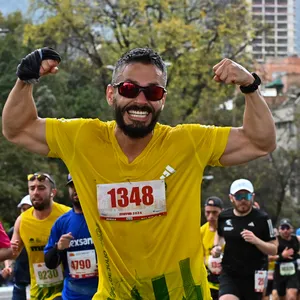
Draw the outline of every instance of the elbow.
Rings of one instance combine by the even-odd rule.
[[[16,144],[17,144],[17,134],[12,132],[9,130],[4,127],[6,126],[3,126],[2,129],[2,133],[5,138],[10,142]]]

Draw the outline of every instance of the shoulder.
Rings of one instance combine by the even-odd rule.
[[[201,232],[205,232],[207,230],[208,226],[208,222],[204,223],[200,228]]]
[[[252,211],[252,215],[256,217],[257,218],[266,220],[270,219],[268,215],[264,210],[256,208],[253,208]]]
[[[64,214],[65,213],[69,212],[71,209],[72,208],[63,204],[61,204],[54,202],[54,208],[58,211]]]
[[[228,208],[226,209],[224,209],[221,213],[220,212],[219,219],[225,219],[234,217],[233,210],[233,208]]]

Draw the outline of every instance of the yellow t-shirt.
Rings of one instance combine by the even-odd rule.
[[[202,238],[203,248],[205,263],[206,267],[208,264],[208,260],[212,249],[214,244],[214,239],[216,232],[217,231],[214,232],[210,231],[209,224],[207,221],[200,229]],[[219,284],[213,283],[209,281],[208,280],[209,287],[212,289],[219,289]]]
[[[72,175],[81,204],[98,256],[99,276],[98,290],[93,299],[121,299],[168,299],[172,300],[185,299],[210,299],[206,270],[203,261],[202,243],[199,237],[199,224],[201,216],[200,193],[203,171],[208,164],[220,166],[219,160],[225,149],[230,129],[196,125],[180,125],[173,127],[157,124],[152,138],[141,154],[130,163],[118,144],[114,133],[116,122],[103,122],[97,119],[80,119],[68,120],[46,119],[46,134],[50,157],[60,157],[65,163]],[[154,215],[165,208],[163,199],[166,199],[166,214],[145,219],[124,221],[114,220],[114,215],[128,215],[128,202],[133,210],[138,210],[133,213],[150,215],[148,207]],[[111,218],[104,220],[106,212]]]
[[[58,217],[70,210],[70,207],[53,202],[52,212],[50,214],[46,219],[40,220],[33,216],[33,207],[22,213],[20,225],[20,235],[26,249],[28,255],[30,272],[30,300],[49,300],[62,291],[63,281],[61,280],[62,276],[59,271],[61,271],[61,267],[54,270],[47,269],[44,265],[44,248],[47,244],[52,226]]]

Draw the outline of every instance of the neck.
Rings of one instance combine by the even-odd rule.
[[[75,206],[73,206],[74,210],[74,212],[78,214],[82,214],[82,209],[78,208]]]
[[[243,213],[238,212],[234,207],[234,210],[233,211],[236,216],[245,216],[249,214],[252,210],[252,205],[249,210],[247,212]]]
[[[41,220],[45,219],[49,216],[52,211],[52,202],[49,207],[41,211],[34,209],[33,212],[33,216],[38,219]]]
[[[143,151],[150,141],[153,135],[153,133],[148,134],[148,135],[143,138],[139,138],[137,139],[131,138],[124,134],[124,132],[117,126],[116,125],[115,134],[116,138],[120,147],[124,153],[128,158],[128,161],[131,162]]]
[[[291,236],[286,237],[282,236],[280,237],[285,240],[290,240],[291,238]]]
[[[217,223],[216,222],[212,223],[209,222],[209,227],[210,231],[215,232],[217,228]]]

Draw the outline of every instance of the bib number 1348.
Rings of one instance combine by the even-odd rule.
[[[113,220],[131,220],[151,217],[158,214],[162,214],[166,212],[166,207],[165,186],[163,180],[154,180],[152,181],[132,182],[109,184],[101,184],[97,185],[97,193],[98,207],[101,218]]]
[[[124,187],[120,188],[113,188],[106,193],[110,195],[112,208],[116,208],[117,206],[122,207],[126,207],[131,203],[135,203],[138,207],[142,203],[145,205],[151,205],[154,203],[153,188],[150,186],[145,186],[140,189],[139,187],[134,187],[130,190]]]

